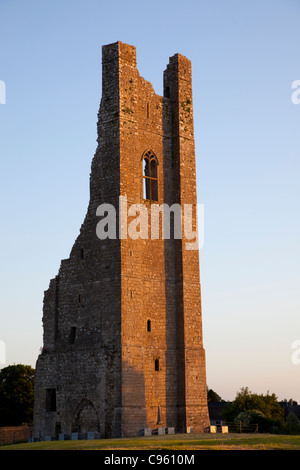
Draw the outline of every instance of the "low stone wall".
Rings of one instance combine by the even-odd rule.
[[[26,442],[30,438],[32,430],[32,426],[17,426],[13,427],[0,427],[0,445],[3,444],[7,444],[25,441]]]

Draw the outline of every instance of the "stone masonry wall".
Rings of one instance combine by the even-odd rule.
[[[68,259],[62,261],[59,272],[45,293],[43,315],[44,347],[36,366],[34,436],[63,433],[97,431],[104,437],[137,435],[142,428],[173,427],[182,432],[192,425],[195,431],[201,431],[209,424],[206,395],[205,356],[202,339],[200,279],[198,250],[186,250],[185,239],[162,239],[161,225],[158,239],[151,239],[151,214],[155,204],[193,204],[193,227],[196,227],[196,179],[192,105],[191,65],[189,60],[178,54],[172,57],[164,74],[164,97],[155,94],[152,85],[138,74],[135,47],[119,42],[102,47],[102,97],[98,117],[98,146],[92,162],[90,181],[90,201],[86,216]],[[130,225],[142,212],[128,214],[122,231],[117,217],[117,238],[101,240],[96,236],[97,208],[100,204],[111,204],[119,215],[119,196],[126,198],[128,210],[133,204],[142,204],[146,209],[148,237],[125,237]],[[157,202],[144,199],[143,184],[143,157],[149,149],[157,158],[158,194]],[[55,395],[55,406],[48,401]]]

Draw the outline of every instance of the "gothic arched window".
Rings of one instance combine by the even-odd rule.
[[[158,201],[158,175],[157,168],[158,162],[156,156],[150,149],[143,154],[143,195],[144,199],[147,199],[151,201]]]

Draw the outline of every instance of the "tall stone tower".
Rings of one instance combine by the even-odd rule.
[[[161,207],[166,215],[170,207],[183,209],[186,204],[192,208],[192,225],[196,228],[196,180],[192,96],[191,62],[179,53],[171,57],[164,74],[164,97],[156,95],[151,84],[140,76],[137,69],[135,47],[118,42],[102,47],[102,96],[98,118],[98,145],[92,163],[90,179],[90,200],[86,216],[68,259],[63,260],[58,273],[45,293],[43,313],[44,345],[36,365],[35,386],[34,437],[63,433],[97,431],[104,437],[137,435],[143,428],[173,427],[180,433],[191,427],[199,433],[209,424],[206,389],[205,354],[203,350],[198,249],[188,249],[184,229],[179,237],[174,212],[170,211],[170,236],[163,234],[164,229]],[[115,208],[115,219],[107,217],[111,208]],[[114,229],[109,220],[117,221]]]

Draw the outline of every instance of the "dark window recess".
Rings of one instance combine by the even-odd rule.
[[[46,412],[55,412],[56,410],[56,389],[47,389],[46,392]]]
[[[148,320],[147,323],[147,332],[151,332],[151,320]]]
[[[57,440],[59,437],[60,432],[61,434],[61,424],[60,422],[56,422],[55,427],[55,436]]]
[[[159,371],[159,360],[157,357],[155,360],[155,371]]]
[[[80,253],[80,259],[83,260],[84,258],[84,250],[85,249],[81,248]]]
[[[75,343],[76,333],[76,327],[71,327],[69,335],[69,344],[73,344]]]
[[[147,118],[151,117],[150,116],[150,105],[151,104],[147,103]]]
[[[143,198],[154,201],[158,201],[158,178],[157,165],[158,165],[156,157],[152,151],[147,151],[143,158]]]
[[[156,424],[159,424],[161,421],[161,413],[160,406],[158,406],[157,413],[157,420]]]
[[[84,301],[83,296],[84,295],[80,294],[78,296],[78,305],[82,306],[84,305]]]

